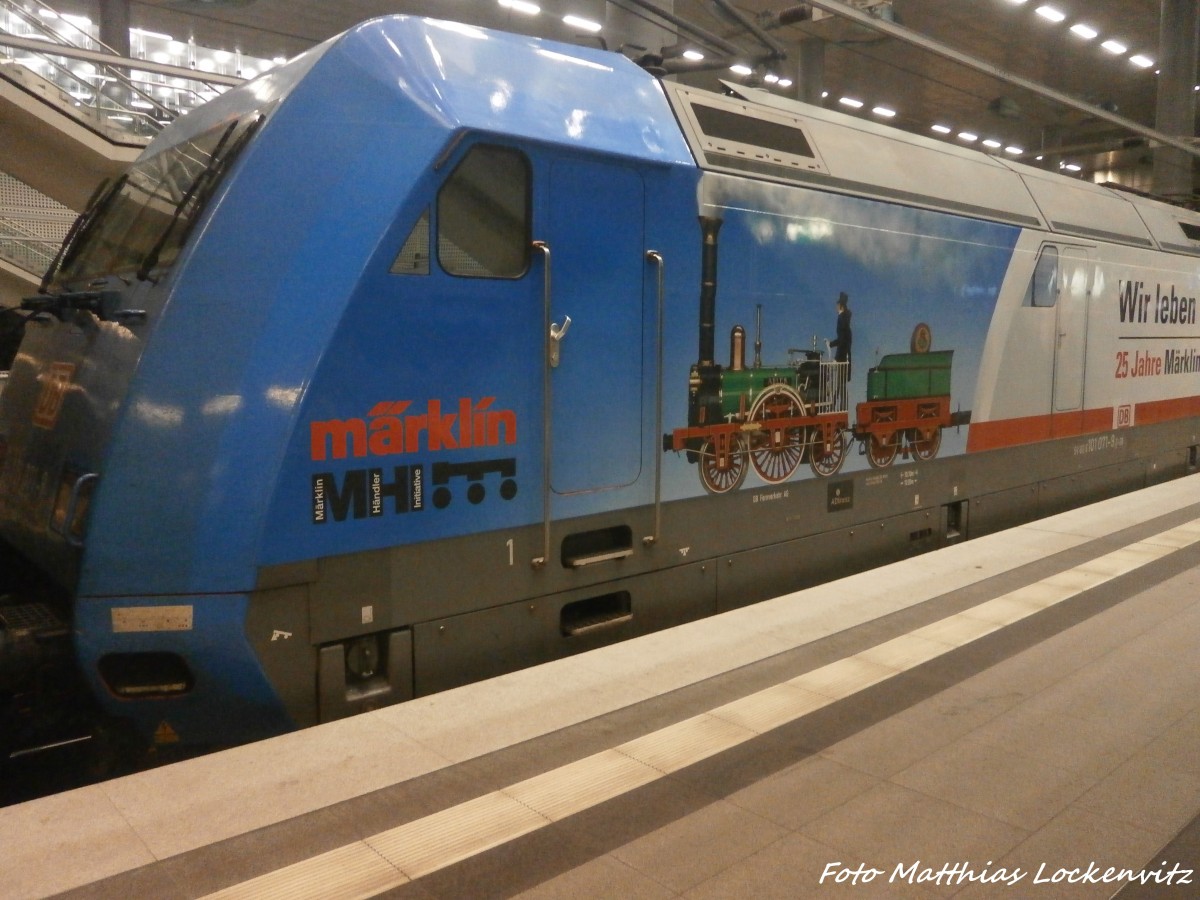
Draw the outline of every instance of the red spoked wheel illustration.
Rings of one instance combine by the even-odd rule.
[[[794,388],[784,384],[769,385],[755,400],[748,415],[750,421],[761,426],[761,430],[752,437],[750,459],[755,471],[763,481],[772,484],[782,483],[792,476],[803,459],[805,448],[804,427],[794,424],[795,420],[806,416],[804,402]],[[793,424],[786,424],[791,419]]]
[[[811,439],[809,443],[809,462],[814,474],[825,477],[835,474],[839,471],[845,460],[850,439],[850,435],[845,429],[844,423],[823,422],[814,427],[811,432]]]
[[[710,494],[721,494],[737,488],[744,482],[748,468],[745,436],[738,432],[723,432],[705,440],[699,451],[699,476],[704,487]]]

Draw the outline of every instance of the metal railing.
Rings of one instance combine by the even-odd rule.
[[[0,0],[0,76],[59,108],[67,114],[117,142],[144,143],[172,120],[246,79],[235,75],[196,71],[196,45],[179,43],[188,66],[173,65],[152,59],[122,57],[94,37],[79,18],[62,14],[41,3],[36,12],[10,0]],[[164,45],[177,43],[164,34],[154,38]],[[170,59],[169,53],[155,54]]]
[[[39,278],[45,273],[53,259],[61,242],[24,231],[11,219],[6,216],[0,218],[0,259]]]
[[[175,42],[168,36],[131,29],[131,57],[122,56],[96,38],[94,25],[86,18],[61,13],[41,2],[32,5],[0,0],[0,78],[46,103],[117,146],[142,147],[169,122],[279,61],[265,61],[198,47],[192,42]],[[50,264],[76,214],[0,170],[0,259],[39,278]],[[235,73],[204,70],[220,68],[210,59],[225,56],[234,63]]]
[[[849,363],[823,360],[820,363],[820,376],[818,410],[823,413],[838,413],[847,412],[848,408],[847,388],[849,377]]]
[[[48,197],[4,171],[0,170],[0,259],[38,278],[46,271],[76,216],[74,211]]]

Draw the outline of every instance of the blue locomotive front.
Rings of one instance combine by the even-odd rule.
[[[25,302],[30,318],[0,406],[0,533],[69,595],[78,665],[108,711],[161,742],[226,743],[248,740],[513,667],[503,647],[484,648],[472,673],[430,666],[426,684],[414,684],[414,628],[428,622],[599,579],[585,567],[548,564],[551,520],[652,503],[656,455],[653,389],[643,370],[654,344],[661,265],[695,256],[687,241],[655,230],[645,210],[694,209],[695,168],[657,82],[621,57],[441,22],[393,17],[364,24],[176,122],[82,216],[39,297]],[[591,525],[572,546],[586,558],[609,552],[605,543],[621,522]]]

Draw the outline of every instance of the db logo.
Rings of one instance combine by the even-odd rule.
[[[1133,410],[1131,405],[1127,404],[1116,407],[1114,414],[1114,428],[1132,427],[1133,423]]]
[[[33,422],[36,426],[51,430],[56,425],[65,397],[70,386],[76,368],[75,364],[58,362],[51,365],[42,376],[43,382],[33,413]]]

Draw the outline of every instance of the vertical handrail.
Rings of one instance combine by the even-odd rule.
[[[72,532],[72,527],[79,510],[79,502],[85,487],[99,479],[99,473],[87,473],[78,477],[72,487],[61,528],[57,527],[55,522],[51,521],[50,525],[51,529],[61,534],[69,545],[77,549],[83,547],[83,540]]]
[[[657,272],[657,328],[656,341],[657,347],[656,376],[656,393],[654,441],[656,446],[663,429],[663,408],[664,302],[665,262],[663,257],[657,250],[647,250],[644,259],[655,265]],[[654,499],[654,517],[653,534],[643,538],[643,546],[650,547],[657,542],[661,534],[661,489],[663,453],[656,453]]]
[[[545,567],[550,556],[551,502],[550,494],[552,425],[552,400],[551,365],[552,339],[550,335],[551,317],[551,253],[547,242],[534,240],[531,247],[544,255],[543,305],[543,336],[544,344],[543,377],[543,535],[542,557],[534,557],[531,563],[535,569]]]

